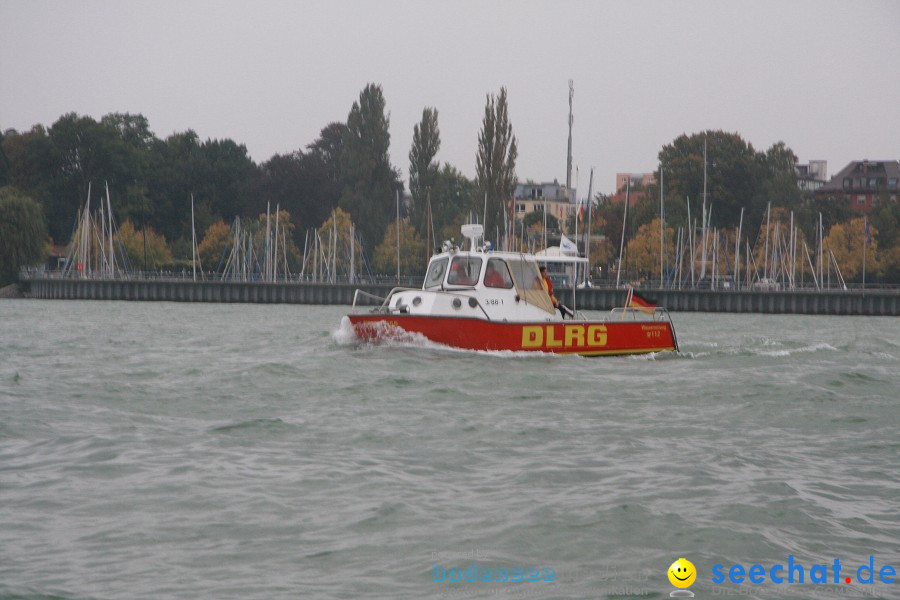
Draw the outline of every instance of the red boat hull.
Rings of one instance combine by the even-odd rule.
[[[577,321],[557,323],[513,323],[464,318],[404,315],[352,314],[349,318],[358,337],[368,341],[402,336],[404,332],[421,335],[431,341],[453,347],[474,350],[534,351],[592,356],[648,353],[677,350],[677,343],[669,321]]]

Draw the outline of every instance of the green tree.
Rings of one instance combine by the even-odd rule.
[[[544,212],[542,208],[536,208],[535,210],[525,215],[522,220],[526,228],[530,228],[533,224],[540,224],[543,229],[544,223]],[[548,214],[546,217],[546,225],[548,232],[559,232],[559,221],[557,217]]]
[[[623,221],[625,217],[625,202],[615,202],[605,201],[593,212],[591,228],[592,236],[596,233],[608,239],[615,249],[616,257],[621,243],[623,226]]]
[[[2,187],[10,184],[10,171],[9,162],[4,149],[4,136],[2,132],[0,132],[0,187]]]
[[[39,204],[14,188],[8,186],[0,188],[0,286],[5,285],[17,279],[19,270],[23,267],[38,265],[46,259],[48,235],[44,214]]]
[[[125,189],[136,180],[142,180],[142,149],[133,143],[127,143],[116,125],[116,116],[111,117],[105,122],[98,122],[90,117],[70,113],[63,116],[54,123],[48,132],[51,148],[51,161],[57,176],[52,178],[48,210],[51,220],[51,233],[57,241],[65,239],[70,232],[78,211],[87,198],[89,186],[94,200],[105,195],[105,189],[108,185],[114,213],[124,220],[133,215],[125,203],[126,197]]]
[[[260,166],[263,197],[298,216],[299,224],[318,225],[325,221],[338,204],[341,191],[339,162],[342,145],[342,136],[347,127],[340,123],[332,123],[322,130],[319,139],[309,145],[306,153],[300,150],[286,155],[276,155]],[[303,243],[297,235],[295,241]]]
[[[445,163],[435,178],[434,186],[431,191],[431,214],[433,227],[432,244],[433,248],[438,247],[443,240],[451,240],[456,239],[461,235],[460,230],[461,225],[467,220],[467,213],[476,207],[478,192],[475,183],[466,177],[454,167]]]
[[[667,197],[690,198],[692,217],[701,217],[703,200],[704,161],[704,143],[706,144],[707,200],[707,209],[712,211],[711,225],[732,227],[738,224],[741,207],[747,205],[757,192],[760,179],[760,162],[752,146],[746,142],[736,133],[709,130],[705,132],[691,135],[681,135],[670,144],[663,147],[659,154],[659,160],[665,170],[665,192]],[[650,197],[658,197],[658,186],[650,189]]]
[[[375,84],[368,84],[360,94],[359,100],[353,104],[348,118],[340,164],[343,187],[339,206],[350,214],[359,227],[363,243],[369,248],[373,247],[381,237],[394,212],[395,196],[401,188],[398,175],[390,164],[388,152],[390,143],[389,118],[385,113],[385,102],[381,87]]]
[[[484,224],[486,236],[497,228],[504,229],[503,216],[505,203],[507,219],[512,212],[512,200],[516,182],[515,164],[517,157],[517,142],[508,116],[507,93],[505,87],[501,87],[499,96],[488,95],[486,103],[476,160],[477,185],[482,198],[487,197],[487,218]]]
[[[900,242],[900,203],[895,201],[891,201],[887,198],[881,198],[878,207],[874,210],[870,216],[870,221],[878,232],[877,238],[880,249],[885,249],[897,247]]]
[[[52,159],[52,145],[43,126],[37,125],[27,132],[4,136],[2,145],[9,164],[9,179],[10,184],[41,204],[48,219],[48,228],[56,240],[52,224],[54,220],[50,209],[55,181],[59,178]],[[71,233],[72,221],[66,224],[66,234]]]
[[[303,200],[304,210],[309,213],[309,219],[304,218],[304,212],[299,213],[300,223],[322,223],[339,204],[342,191],[341,158],[347,127],[345,123],[333,122],[322,129],[318,138],[308,146],[305,169],[310,179],[308,191]]]
[[[440,166],[434,159],[440,147],[440,133],[438,125],[438,111],[434,108],[424,108],[421,123],[414,125],[413,140],[409,155],[410,162],[409,181],[409,190],[412,197],[412,207],[411,214],[412,222],[419,232],[425,233],[430,224],[426,223],[426,204],[428,193],[435,185]]]

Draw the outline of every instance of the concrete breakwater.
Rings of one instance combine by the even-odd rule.
[[[394,286],[390,284],[306,283],[284,283],[172,280],[118,280],[35,278],[26,282],[30,297],[42,299],[57,299],[253,303],[270,303],[351,305],[357,289],[384,298]],[[879,290],[820,291],[810,290],[780,291],[727,291],[646,289],[640,291],[673,312],[716,312],[794,314],[900,316],[900,292]],[[621,289],[593,288],[577,290],[573,303],[572,290],[557,290],[557,297],[568,306],[581,310],[606,310],[624,305],[626,291]],[[371,305],[376,302],[362,295],[358,304]]]

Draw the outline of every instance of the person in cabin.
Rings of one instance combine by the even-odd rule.
[[[454,260],[451,268],[451,272],[448,278],[448,283],[456,285],[474,285],[476,280],[476,276],[470,275],[469,270],[473,267],[463,258],[458,258]]]
[[[489,260],[487,265],[484,280],[484,284],[486,287],[499,288],[504,288],[509,287],[503,275],[495,268],[493,260]]]

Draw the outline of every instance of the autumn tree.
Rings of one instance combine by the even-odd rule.
[[[660,274],[660,242],[661,224],[660,219],[656,218],[649,223],[640,226],[635,235],[627,244],[628,269],[659,280]],[[674,229],[666,226],[665,233],[665,242],[666,250],[664,258],[666,264],[670,265],[674,264]]]
[[[829,232],[825,240],[825,247],[832,252],[845,281],[853,280],[861,281],[864,256],[865,251],[866,275],[874,275],[879,272],[880,266],[878,261],[877,236],[877,230],[870,223],[866,232],[865,217],[858,217],[847,222],[834,225]]]
[[[137,230],[131,222],[126,220],[119,228],[117,234],[117,241],[125,251],[130,267],[142,270],[151,270],[171,265],[173,261],[172,253],[164,237],[148,226],[141,230]],[[144,240],[146,236],[146,247]]]
[[[479,144],[476,159],[477,186],[483,201],[486,196],[487,207],[486,211],[485,232],[488,237],[498,226],[502,232],[505,228],[503,221],[505,203],[507,219],[512,212],[512,200],[516,183],[515,165],[517,157],[517,142],[508,116],[507,95],[506,88],[502,86],[499,96],[488,95],[481,130],[479,134]]]
[[[400,226],[400,276],[415,276],[425,274],[425,242],[418,234],[415,228],[409,223],[401,221]],[[395,274],[397,270],[397,221],[393,221],[386,229],[381,243],[376,247],[374,255],[374,265],[376,272],[383,274]]]
[[[198,253],[204,270],[213,272],[218,271],[221,264],[224,264],[224,256],[227,248],[232,244],[234,236],[230,227],[220,220],[210,225],[206,230],[202,240],[198,245]]]
[[[350,214],[338,207],[318,230],[320,252],[319,261],[330,261],[333,256],[338,277],[349,277],[351,256],[354,261],[354,273],[358,276],[362,274],[365,265],[364,256],[364,249],[359,239],[359,232],[352,220]],[[313,266],[309,261],[306,267],[308,272]],[[313,243],[310,242],[309,252],[312,252]],[[353,248],[351,252],[351,244],[353,244]]]

